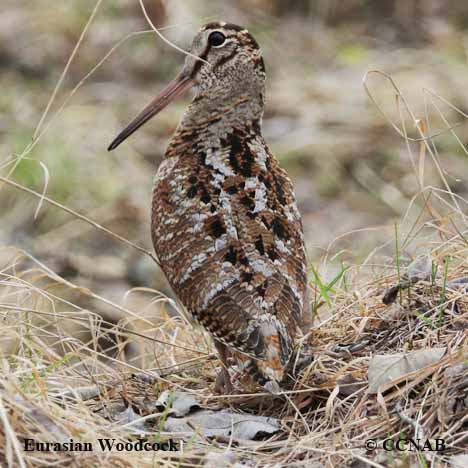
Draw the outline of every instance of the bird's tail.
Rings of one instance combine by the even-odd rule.
[[[293,341],[281,323],[274,317],[269,317],[263,319],[257,326],[255,332],[257,343],[257,350],[261,350],[257,358],[251,358],[246,362],[245,369],[254,379],[268,391],[272,393],[279,393],[281,390],[280,384],[284,379],[293,350]]]

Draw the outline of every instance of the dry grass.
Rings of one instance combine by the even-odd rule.
[[[323,279],[334,269],[341,253],[339,239],[330,243],[313,277],[315,325],[305,342],[315,358],[284,395],[272,396],[253,388],[252,392],[220,397],[212,392],[218,362],[206,336],[173,311],[178,307],[157,291],[140,288],[129,291],[120,302],[107,299],[106,294],[80,287],[60,277],[33,256],[13,246],[0,250],[0,344],[2,352],[0,386],[0,463],[6,466],[228,466],[228,461],[253,466],[450,466],[450,458],[468,451],[468,289],[454,280],[468,276],[468,242],[467,203],[450,190],[431,135],[429,116],[418,120],[392,78],[385,75],[396,95],[398,123],[392,122],[396,138],[404,138],[417,182],[406,215],[397,226],[384,226],[389,245],[394,244],[394,258],[382,256],[383,246],[377,246],[363,262],[347,264],[332,286]],[[180,390],[191,393],[201,406],[213,409],[230,408],[239,413],[273,416],[281,421],[281,430],[266,440],[246,441],[224,438],[189,437],[182,455],[168,452],[24,452],[24,440],[96,442],[100,437],[126,441],[142,436],[152,440],[183,437],[160,429],[168,415],[154,404],[164,390]],[[61,83],[101,2],[98,1],[43,115],[35,131],[35,140],[20,154],[7,158],[1,166],[6,173],[1,181],[36,196],[45,211],[51,203],[101,232],[151,257],[152,253],[51,199],[8,180],[21,159],[26,157],[63,110],[68,100],[47,120]],[[382,384],[375,393],[369,390],[369,365],[376,355],[392,356],[402,352],[411,361],[412,351],[444,348],[443,358]],[[445,440],[445,452],[391,452],[366,450],[366,440],[397,439],[402,436]],[[409,257],[423,253],[429,256],[432,266],[430,274],[398,292],[393,303],[386,305],[381,300],[388,289],[403,281]],[[440,175],[441,187],[426,186],[425,169],[435,167]],[[357,245],[366,239],[367,230],[346,234]],[[105,305],[112,320],[93,312],[97,303]],[[453,128],[438,109],[438,115],[454,138],[461,144]],[[431,94],[435,109],[438,96]],[[467,117],[452,105],[452,110]]]
[[[140,313],[133,312],[125,305],[111,304],[126,318],[113,325],[90,311],[75,305],[80,296],[92,296],[96,301],[106,299],[62,280],[23,253],[9,249],[10,259],[0,272],[2,322],[1,337],[3,352],[0,401],[2,464],[13,466],[71,465],[76,466],[154,466],[155,461],[161,466],[202,466],[207,452],[229,450],[241,461],[253,461],[260,466],[312,465],[343,466],[352,460],[367,460],[375,466],[409,466],[409,462],[427,466],[444,466],[451,456],[466,451],[468,444],[468,335],[468,295],[466,287],[449,281],[468,275],[467,241],[457,236],[433,249],[432,263],[439,266],[439,274],[414,284],[390,305],[383,305],[382,296],[388,287],[399,281],[394,266],[381,267],[378,278],[364,282],[363,266],[350,268],[336,285],[328,317],[312,329],[308,342],[315,358],[284,398],[258,392],[220,397],[212,391],[218,363],[200,331],[165,313],[162,299],[152,294],[139,294]],[[155,408],[155,402],[164,390],[182,390],[192,393],[202,406],[213,409],[229,407],[239,413],[258,414],[280,418],[283,429],[271,439],[256,442],[236,440],[195,440],[179,458],[168,452],[23,452],[24,438],[51,441],[73,440],[96,442],[98,438],[132,439],[136,436],[135,426],[149,417],[145,437],[181,437],[159,430],[167,414]],[[383,385],[375,395],[368,390],[368,367],[372,357],[441,347],[447,349],[442,359]],[[397,438],[401,435],[426,439],[444,438],[447,448],[443,453],[388,453],[381,450],[370,452],[363,447],[367,439]],[[131,363],[125,353],[125,344],[138,342],[141,367]],[[145,314],[156,299],[158,307],[154,315]],[[122,421],[125,407],[132,408],[133,416]],[[328,305],[323,301],[318,313]]]

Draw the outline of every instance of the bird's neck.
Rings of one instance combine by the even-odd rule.
[[[224,148],[226,140],[233,134],[240,135],[244,138],[261,137],[261,125],[264,107],[264,87],[247,85],[242,86],[217,88],[215,93],[210,90],[199,90],[190,104],[178,126],[165,155],[165,158],[186,153],[197,153],[216,150]]]
[[[244,89],[236,90],[230,89],[220,90],[216,93],[201,92],[196,95],[187,109],[181,121],[177,130],[192,129],[197,133],[203,134],[204,138],[210,135],[216,137],[231,132],[233,129],[238,130],[248,129],[254,127],[259,127],[262,119],[264,106],[264,94],[263,90]]]

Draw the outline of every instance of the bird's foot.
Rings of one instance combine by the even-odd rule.
[[[289,389],[296,385],[301,378],[301,376],[304,372],[314,361],[314,355],[309,347],[305,348],[307,349],[302,348],[298,353],[298,350],[289,363],[287,367],[285,375],[281,383],[281,387],[284,389]],[[270,391],[269,389],[266,390]]]
[[[222,394],[232,394],[234,391],[234,389],[229,372],[226,368],[222,367],[220,371],[217,376],[214,389],[217,393]]]
[[[314,362],[314,355],[310,354],[311,355],[305,355],[300,357],[295,363],[292,369],[292,372],[295,377],[299,376],[304,369]]]

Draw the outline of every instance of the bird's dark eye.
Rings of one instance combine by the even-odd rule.
[[[218,31],[214,31],[209,35],[208,40],[208,41],[211,46],[218,47],[224,44],[226,37],[224,34]]]

